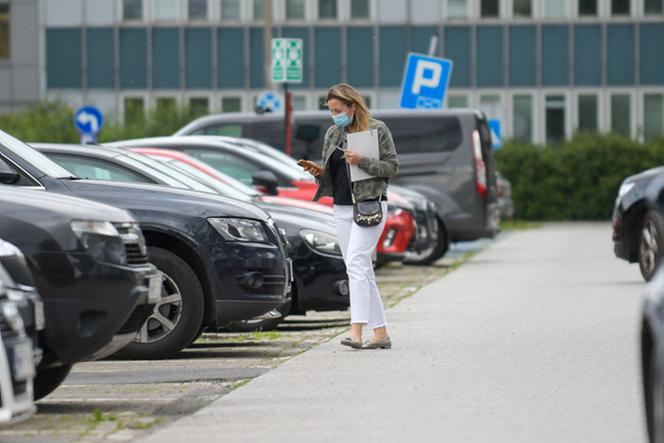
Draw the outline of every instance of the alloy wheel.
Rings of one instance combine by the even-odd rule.
[[[135,341],[142,343],[152,343],[160,340],[167,336],[175,329],[181,318],[182,314],[182,295],[175,281],[163,272],[163,278],[161,295],[161,299],[155,306],[153,313],[146,321],[141,328]]]
[[[640,251],[640,256],[643,268],[648,274],[652,274],[656,265],[656,260],[659,250],[658,239],[657,241],[658,235],[657,228],[652,220],[647,220],[644,225],[641,232]]]

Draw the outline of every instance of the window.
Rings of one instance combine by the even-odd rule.
[[[243,133],[242,129],[242,125],[238,124],[223,124],[225,125],[211,126],[201,130],[197,130],[194,135],[216,135],[221,136],[242,137]]]
[[[513,98],[513,123],[512,134],[514,139],[522,141],[529,142],[532,140],[533,130],[532,126],[533,112],[533,103],[532,96],[528,95],[515,95]]]
[[[481,0],[481,17],[498,17],[499,13],[499,0]]]
[[[611,0],[611,11],[613,15],[630,15],[630,0]]]
[[[305,20],[305,0],[286,0],[286,20]]]
[[[647,142],[664,135],[664,94],[646,94],[644,97],[644,114],[645,118],[644,125],[644,135]]]
[[[292,99],[292,110],[295,111],[302,111],[307,110],[307,101],[305,96],[293,96]]]
[[[468,14],[468,4],[467,0],[448,0],[448,9],[447,13],[449,18],[467,18]]]
[[[649,15],[654,14],[658,15],[664,13],[664,0],[645,0],[645,14]]]
[[[154,16],[155,20],[176,20],[178,17],[178,9],[177,11],[178,3],[176,0],[154,0]]]
[[[241,112],[241,97],[223,97],[221,100],[221,112]]]
[[[140,183],[154,183],[153,181],[126,168],[122,167],[116,165],[100,159],[78,157],[62,154],[49,154],[48,157],[56,163],[78,177],[85,179],[100,180],[117,182]]]
[[[532,17],[532,0],[513,0],[513,15],[516,17]]]
[[[9,4],[0,4],[0,59],[5,59],[9,58],[10,43],[9,38],[10,38],[9,17]]]
[[[468,97],[464,95],[449,95],[447,101],[448,99],[448,108],[467,108],[468,106]]]
[[[579,95],[578,102],[578,131],[597,131],[598,127],[598,99],[596,94],[585,94]]]
[[[555,95],[553,96],[547,96],[545,102],[545,115],[546,137],[546,144],[557,144],[561,142],[565,139],[565,100],[564,96]]]
[[[383,120],[390,129],[400,154],[438,153],[455,150],[462,142],[463,138],[460,120],[456,117],[441,116],[437,117],[413,117],[384,118]]]
[[[240,0],[221,0],[221,21],[239,21],[241,17],[241,13]]]
[[[187,154],[208,164],[220,172],[230,176],[249,186],[253,185],[253,174],[263,169],[261,165],[248,161],[233,154],[220,151],[191,148],[192,149],[184,149]]]
[[[351,0],[351,19],[370,19],[370,11],[369,0]]]
[[[123,20],[142,20],[143,16],[143,0],[123,0]]]
[[[176,99],[173,97],[157,97],[155,101],[155,112],[160,115],[174,115],[175,112],[177,112]]]
[[[194,97],[189,99],[189,111],[191,116],[194,117],[209,114],[209,99],[206,97]]]
[[[629,94],[615,94],[611,96],[611,132],[622,135],[629,138],[631,134],[631,121],[630,98]]]
[[[501,100],[499,95],[490,94],[480,96],[480,106],[481,111],[485,113],[488,119],[501,119],[502,115],[502,109]]]
[[[578,9],[580,16],[597,16],[597,0],[579,0]]]
[[[553,18],[564,17],[566,12],[565,7],[565,2],[560,0],[544,0],[544,8],[543,15],[546,17]]]
[[[325,19],[337,19],[337,0],[318,0],[318,18],[322,20]]]
[[[253,18],[255,21],[259,21],[264,20],[264,18],[265,0],[253,0]]]
[[[206,20],[208,17],[208,0],[188,0],[188,14],[189,20]]]
[[[124,99],[124,122],[127,124],[137,125],[142,123],[145,119],[144,103],[144,99],[140,97],[128,97]]]

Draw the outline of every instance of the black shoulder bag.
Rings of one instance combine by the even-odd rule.
[[[382,222],[383,214],[380,199],[374,200],[356,201],[354,190],[354,185],[351,179],[350,166],[346,163],[347,172],[353,205],[353,217],[354,221],[358,226],[365,227],[370,227],[378,225]],[[344,140],[343,145],[346,146],[346,141]]]

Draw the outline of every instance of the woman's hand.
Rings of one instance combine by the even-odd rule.
[[[308,160],[300,160],[296,163],[305,169],[305,171],[309,173],[315,177],[317,177],[321,174],[322,168],[318,165],[315,163]]]
[[[344,151],[344,156],[347,163],[351,165],[355,165],[359,164],[363,157],[360,154],[353,151],[347,149],[347,150]]]

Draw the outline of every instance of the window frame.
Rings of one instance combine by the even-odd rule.
[[[572,121],[570,105],[571,101],[571,93],[569,88],[559,88],[544,88],[538,91],[538,97],[536,106],[537,112],[537,121],[535,142],[539,144],[546,144],[546,100],[547,96],[559,95],[564,97],[564,103],[565,117],[564,121],[565,129],[565,139],[571,138],[572,132]]]
[[[605,105],[606,111],[606,133],[613,133],[612,122],[613,110],[611,104],[612,97],[616,95],[628,95],[630,107],[629,112],[630,118],[629,129],[630,127],[629,139],[635,139],[636,137],[637,122],[642,121],[642,114],[637,106],[636,93],[634,88],[627,88],[621,87],[619,88],[612,88],[606,91],[606,97]]]

